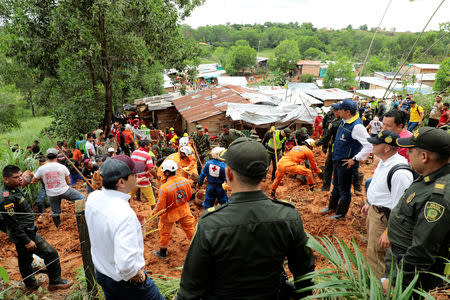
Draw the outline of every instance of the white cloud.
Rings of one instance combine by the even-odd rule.
[[[195,9],[191,16],[184,21],[194,27],[229,23],[246,24],[261,23],[268,22],[310,22],[319,28],[325,27],[338,29],[347,27],[350,23],[354,28],[366,23],[369,28],[377,26],[380,21],[389,0],[278,0],[206,0],[204,5]],[[381,27],[387,29],[396,28],[396,31],[421,31],[441,0],[393,0]],[[426,29],[438,29],[440,23],[449,21],[450,9],[449,1],[445,1]]]

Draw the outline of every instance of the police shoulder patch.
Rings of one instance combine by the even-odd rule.
[[[205,217],[218,211],[219,211],[228,205],[228,203],[225,204],[224,204],[217,206],[211,207],[205,210],[202,215],[201,218]]]
[[[437,221],[443,216],[445,209],[445,207],[440,204],[439,204],[435,202],[429,201],[425,204],[424,211],[424,216],[427,221],[427,222],[432,223]]]
[[[415,192],[412,193],[412,194],[408,196],[406,200],[406,204],[408,204],[413,200],[415,196]]]
[[[10,193],[8,191],[4,191],[2,195],[4,197],[9,197]]]

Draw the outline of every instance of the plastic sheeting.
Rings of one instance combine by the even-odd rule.
[[[279,126],[291,123],[300,123],[313,124],[315,116],[317,115],[313,108],[301,105],[287,104],[275,106],[271,105],[249,104],[229,103],[226,116],[231,118],[234,121],[243,121],[247,123],[259,126],[269,125],[274,123]]]

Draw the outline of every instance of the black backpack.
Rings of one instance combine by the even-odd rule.
[[[389,191],[391,191],[392,181],[393,174],[398,170],[409,170],[413,175],[413,180],[415,180],[420,177],[420,174],[419,174],[412,169],[409,164],[400,164],[393,166],[389,171],[387,177],[387,183]]]

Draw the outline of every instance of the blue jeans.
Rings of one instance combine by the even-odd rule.
[[[135,284],[123,281],[118,282],[107,276],[97,271],[96,272],[96,279],[100,286],[101,286],[105,296],[105,300],[120,300],[124,299],[131,300],[137,299],[135,300],[164,300],[164,297],[160,293],[157,287],[151,279],[146,275],[146,279],[144,283],[139,284]]]
[[[70,185],[72,186],[76,184],[78,180],[83,180],[80,174],[76,173],[77,174],[70,174]]]
[[[65,199],[73,202],[77,200],[85,200],[85,196],[78,191],[72,188],[69,188],[66,192],[60,195],[54,196],[48,196],[48,201],[49,199],[50,206],[52,213],[52,217],[55,217],[60,215],[61,211],[61,201],[63,198]]]
[[[42,213],[43,211],[45,198],[47,197],[46,194],[45,188],[44,184],[41,184],[41,188],[37,197],[36,203],[38,210],[39,213]]]
[[[418,126],[418,122],[408,122],[407,129],[407,130],[411,132]]]
[[[335,210],[337,215],[338,214],[345,216],[349,208],[351,201],[351,187],[354,173],[355,173],[359,166],[359,163],[354,164],[351,168],[341,165],[345,162],[334,162],[333,187],[329,203],[329,210]]]
[[[224,204],[230,201],[226,192],[222,187],[221,184],[208,184],[206,188],[205,199],[203,203],[203,207],[206,209],[215,205],[216,198],[219,203],[220,204]]]
[[[365,184],[365,188],[366,194],[367,196],[367,192],[373,177],[369,177],[371,178],[366,179]]]

